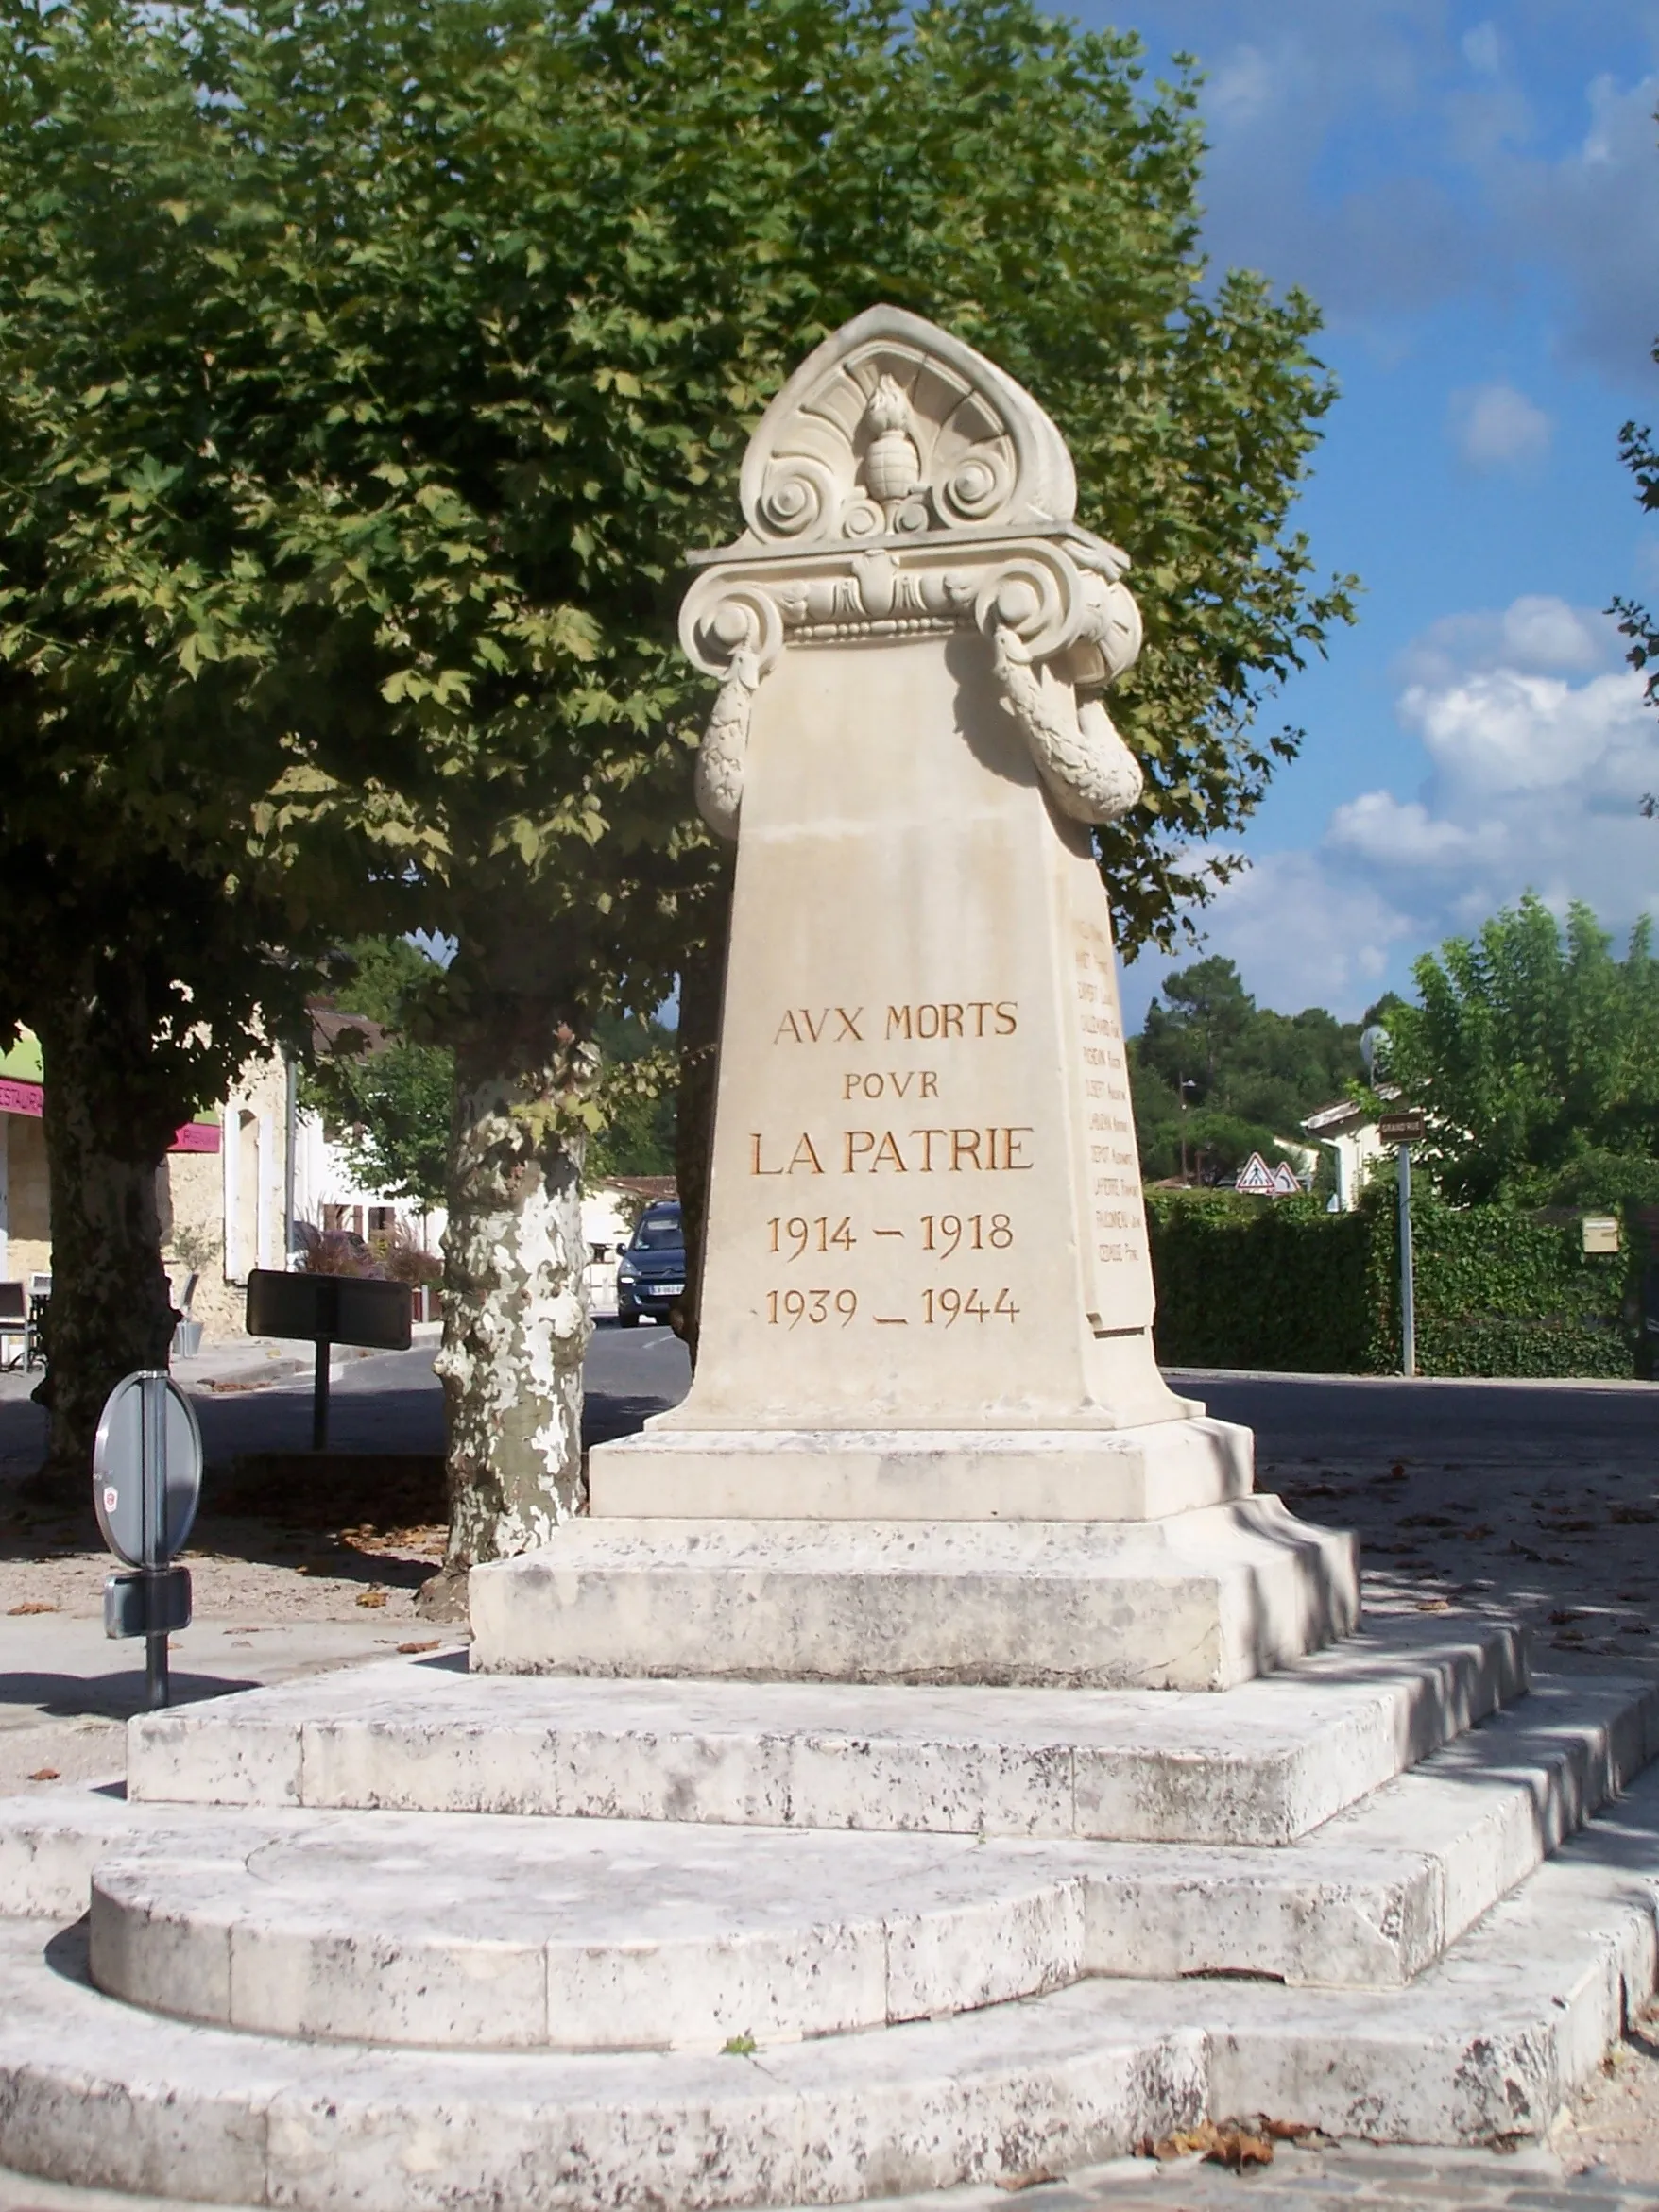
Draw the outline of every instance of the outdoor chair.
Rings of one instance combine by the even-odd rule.
[[[43,1348],[46,1312],[52,1290],[52,1277],[50,1273],[37,1272],[30,1275],[28,1285],[28,1336],[26,1353],[26,1365],[30,1368],[46,1365]]]
[[[20,1282],[0,1282],[0,1368],[14,1370],[26,1365],[33,1348],[33,1337],[28,1299],[25,1285]]]

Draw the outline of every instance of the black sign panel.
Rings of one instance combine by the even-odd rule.
[[[1426,1133],[1424,1113],[1417,1108],[1382,1115],[1379,1118],[1377,1126],[1379,1139],[1384,1143],[1410,1143],[1421,1141]]]
[[[327,1341],[380,1350],[407,1350],[412,1342],[412,1292],[408,1285],[374,1279],[253,1269],[248,1278],[245,1323],[250,1335]]]

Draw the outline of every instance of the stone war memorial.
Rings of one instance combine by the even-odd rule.
[[[737,847],[697,1375],[684,1404],[591,1455],[590,1509],[543,1550],[474,1571],[470,1661],[398,1659],[133,1720],[125,1795],[62,1788],[0,1806],[0,2162],[49,2179],[308,2212],[806,2205],[1078,2169],[1198,2123],[1257,2115],[1379,2142],[1476,2143],[1540,2135],[1653,1986],[1659,1698],[1642,1679],[1531,1676],[1519,1630],[1442,1610],[1360,1617],[1356,1546],[1254,1491],[1252,1440],[1161,1379],[1109,915],[1088,827],[1134,806],[1141,779],[1107,704],[1141,642],[1130,556],[1078,527],[1070,457],[1040,405],[986,359],[913,315],[878,306],[827,340],[779,392],[747,451],[736,542],[694,557],[682,638],[719,689],[697,768],[702,811]]]

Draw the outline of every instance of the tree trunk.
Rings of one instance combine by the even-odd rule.
[[[464,1572],[472,1565],[540,1546],[583,1503],[581,1439],[582,1365],[590,1334],[585,1296],[586,1250],[581,1220],[582,1118],[597,1058],[565,1025],[520,1021],[514,1028],[541,1027],[546,1041],[539,1051],[503,1049],[500,1036],[475,1034],[457,1045],[445,1257],[445,1337],[436,1364],[446,1393],[451,1526],[442,1584],[422,1608],[439,1614],[457,1609]]]
[[[702,943],[688,952],[679,976],[679,1070],[676,1103],[676,1166],[687,1260],[687,1284],[681,1332],[695,1368],[698,1343],[704,1237],[716,1088],[719,1033],[731,885],[728,866],[712,885],[707,900],[707,929]]]
[[[117,1380],[136,1369],[165,1369],[176,1319],[162,1258],[158,1179],[172,1132],[187,1108],[162,1127],[166,1115],[121,1111],[120,1100],[145,1097],[155,1085],[147,1001],[137,978],[129,992],[106,970],[97,984],[64,991],[36,1024],[43,1063],[43,1126],[50,1200],[52,1286],[46,1338],[48,1371],[33,1395],[50,1413],[47,1473],[78,1482],[89,1482],[94,1436],[102,1405]]]

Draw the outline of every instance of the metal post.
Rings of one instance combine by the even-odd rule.
[[[151,1620],[155,1619],[159,1580],[164,1571],[166,1498],[165,1484],[167,1399],[163,1375],[146,1373],[142,1381],[141,1478],[141,1518],[143,1567]],[[169,1702],[167,1631],[151,1628],[145,1634],[146,1709],[163,1709]]]
[[[1411,1207],[1411,1145],[1404,1141],[1397,1149],[1402,1356],[1403,1375],[1411,1379],[1416,1373],[1413,1255]]]
[[[165,1709],[170,1702],[169,1653],[168,1635],[164,1631],[145,1635],[146,1663],[146,1709],[153,1710]]]
[[[316,1342],[313,1437],[313,1451],[321,1452],[327,1448],[329,1428],[330,1345],[329,1339],[319,1338]]]
[[[285,1270],[292,1269],[295,1246],[296,1200],[297,1080],[296,1063],[291,1054],[284,1054],[285,1084],[284,1117],[284,1166],[283,1188],[284,1235],[282,1267]]]

